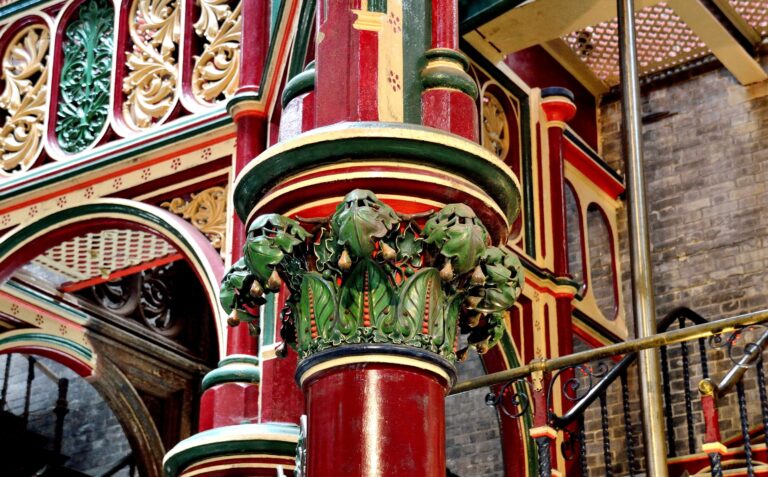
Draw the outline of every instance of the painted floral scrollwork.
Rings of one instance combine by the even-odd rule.
[[[0,174],[7,175],[24,171],[31,167],[41,152],[42,142],[44,111],[47,90],[48,68],[48,55],[50,39],[50,32],[44,25],[36,24],[22,29],[10,42],[3,57],[2,74],[4,81],[4,88],[0,96],[0,106],[6,114],[4,123],[0,132]]]
[[[84,150],[96,140],[107,119],[109,103],[110,79],[114,44],[113,37],[113,8],[107,0],[91,0],[81,6],[77,18],[67,26],[64,47],[64,62],[61,73],[60,90],[60,102],[57,114],[56,132],[59,145],[64,151],[75,153]]]
[[[483,146],[503,160],[506,156],[509,149],[510,140],[509,135],[509,128],[505,111],[501,103],[493,94],[487,92],[483,94],[482,103],[482,142]]]
[[[123,105],[123,114],[126,121],[132,126],[140,129],[149,127],[163,119],[170,111],[174,103],[178,78],[177,57],[178,45],[180,37],[180,5],[178,0],[135,0],[131,10],[130,34],[134,49],[127,55],[127,65],[129,72],[123,82],[123,92],[127,95]]]
[[[193,93],[200,99],[206,102],[214,102],[231,96],[236,90],[239,83],[240,53],[240,38],[242,29],[241,8],[239,2],[233,10],[226,0],[199,0],[200,15],[194,26],[197,35],[204,38],[206,42],[202,54],[196,58],[192,76]]]
[[[227,189],[223,187],[212,187],[197,194],[193,194],[189,200],[179,197],[173,199],[169,202],[166,202],[160,205],[188,220],[199,230],[206,235],[216,249],[220,249],[225,242]]]

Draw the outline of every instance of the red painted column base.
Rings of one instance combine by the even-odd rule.
[[[386,476],[391,477],[442,477],[446,476],[445,459],[445,396],[456,376],[452,364],[430,353],[396,346],[351,345],[316,354],[301,363],[297,372],[305,394],[308,412],[307,477],[349,476],[362,477]]]
[[[214,386],[204,392],[201,398],[200,407],[199,432],[219,427],[240,424],[245,421],[250,422],[258,416],[259,384],[231,382]]]
[[[474,142],[478,142],[478,133],[479,129],[476,105],[474,99],[460,91],[448,89],[429,89],[422,94],[423,125],[443,130],[461,136]]]

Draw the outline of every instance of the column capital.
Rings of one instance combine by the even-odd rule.
[[[576,107],[573,93],[568,89],[560,87],[549,87],[541,90],[541,96],[542,98],[541,105],[547,117],[548,127],[556,127],[564,129],[567,122],[571,120],[576,114]]]
[[[355,190],[347,194],[330,217],[292,219],[276,214],[263,215],[255,219],[249,228],[242,259],[236,263],[224,278],[221,290],[221,302],[226,311],[238,310],[242,320],[248,321],[248,309],[252,310],[264,302],[264,294],[278,291],[284,283],[291,292],[287,305],[289,311],[282,317],[282,333],[287,342],[296,347],[301,360],[326,350],[348,345],[381,344],[415,348],[439,355],[451,361],[467,352],[456,348],[459,327],[469,334],[469,345],[482,353],[497,343],[504,331],[503,313],[514,304],[522,289],[524,277],[519,259],[506,248],[491,246],[489,233],[471,208],[463,204],[448,204],[439,211],[416,214],[399,214],[368,190]]]

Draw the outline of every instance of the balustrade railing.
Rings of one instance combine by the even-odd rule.
[[[633,409],[639,409],[639,397],[632,392],[636,355],[634,351],[650,347],[660,348],[668,454],[671,476],[700,473],[721,477],[725,459],[735,475],[756,476],[754,441],[755,428],[750,429],[747,406],[752,392],[760,401],[760,419],[767,446],[759,452],[768,452],[768,392],[765,386],[762,351],[768,346],[768,327],[758,324],[768,320],[768,311],[751,314],[754,320],[744,320],[740,325],[716,327],[718,322],[709,322],[689,308],[677,308],[658,323],[660,333],[655,339],[643,339],[563,357],[531,363],[521,369],[504,372],[514,377],[486,397],[486,403],[511,417],[532,416],[533,426],[529,433],[538,446],[538,470],[541,477],[552,475],[552,464],[558,461],[556,451],[569,465],[569,474],[620,475],[637,476],[643,472],[643,462],[638,453],[642,434],[639,422],[633,422]],[[736,393],[736,406],[729,406],[725,412],[738,413],[740,438],[724,443],[720,437],[718,405],[728,404],[722,398],[732,392]],[[724,368],[721,356],[724,348],[734,365],[717,385],[710,377],[711,371]],[[459,391],[501,382],[498,376],[489,375],[480,383],[459,383]],[[745,378],[753,367],[757,390],[750,391]],[[599,469],[594,467],[595,449],[602,464]],[[692,388],[699,381],[700,402]],[[624,446],[626,452],[616,452],[616,445]],[[698,431],[702,425],[705,430],[702,440]],[[555,407],[565,409],[560,415],[554,411]],[[592,405],[598,405],[599,414],[595,413]],[[738,321],[738,317],[718,323]],[[607,353],[612,347],[617,353]]]

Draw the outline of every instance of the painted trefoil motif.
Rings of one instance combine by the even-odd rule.
[[[110,80],[114,45],[113,32],[113,8],[109,0],[90,0],[80,7],[76,18],[66,27],[63,51],[64,57],[60,83],[60,96],[55,130],[60,148],[66,152],[75,153],[85,149],[96,141],[107,120],[109,108]]]
[[[7,175],[28,170],[32,166],[42,150],[42,141],[48,74],[48,54],[51,34],[46,26],[35,24],[23,29],[11,40],[3,55],[2,76],[4,87],[0,97],[0,107],[6,115],[0,134],[0,174]]]
[[[122,84],[123,92],[126,96],[123,105],[124,120],[132,127],[140,129],[147,128],[163,120],[170,112],[175,102],[178,71],[177,60],[181,28],[180,23],[180,5],[178,0],[135,0],[132,6],[129,23],[130,37],[134,48],[127,54],[127,66],[129,71]]]
[[[240,38],[242,29],[241,12],[240,2],[232,9],[229,2],[225,0],[199,0],[200,16],[194,25],[195,33],[206,41],[201,56],[195,57],[195,63],[192,75],[192,85],[195,96],[205,102],[211,103],[228,98],[235,93],[239,83],[240,55]]]

